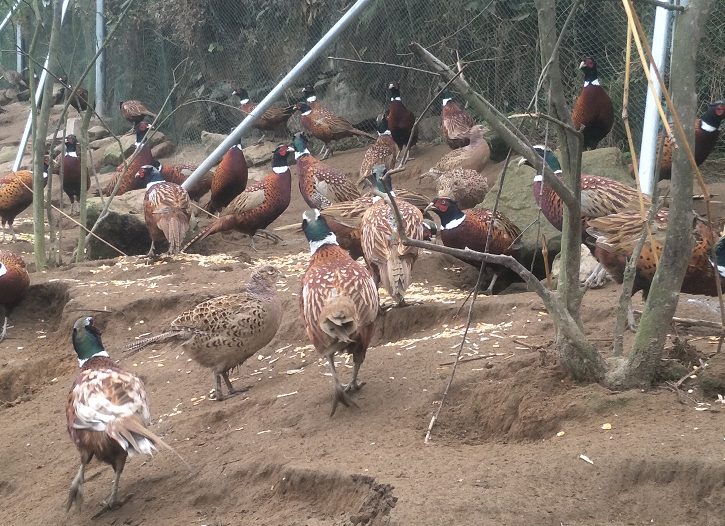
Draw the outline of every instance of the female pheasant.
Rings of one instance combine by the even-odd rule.
[[[400,89],[398,81],[389,83],[390,98],[390,106],[388,116],[388,124],[392,137],[401,152],[407,146],[415,121],[415,116],[405,105],[401,99]],[[418,137],[418,130],[417,127],[410,145],[411,149],[417,143]]]
[[[280,273],[275,267],[267,265],[254,270],[247,283],[245,292],[220,296],[201,303],[183,313],[171,322],[170,330],[160,335],[130,344],[125,350],[135,352],[152,343],[159,341],[174,340],[190,352],[192,358],[201,365],[212,370],[216,383],[215,400],[220,401],[224,399],[221,384],[223,379],[230,396],[247,391],[249,387],[233,389],[228,374],[230,370],[239,366],[269,343],[275,335],[281,323],[282,313],[281,303],[276,293],[275,283]]]
[[[291,116],[295,113],[296,109],[295,105],[291,105],[283,108],[275,106],[270,107],[259,117],[253,122],[253,127],[263,131],[273,131],[282,124],[287,122]],[[232,95],[238,96],[240,100],[240,109],[245,115],[249,115],[259,104],[251,102],[246,89],[239,88],[232,92]]]
[[[579,130],[583,125],[584,145],[586,150],[595,150],[599,142],[611,131],[614,121],[614,113],[611,99],[607,93],[599,84],[597,67],[593,58],[587,57],[580,63],[579,67],[584,73],[584,86],[575,104],[572,114],[572,118],[575,129]]]
[[[303,90],[307,103],[300,103],[295,106],[301,113],[301,123],[312,135],[324,143],[324,149],[319,153],[325,152],[320,160],[324,160],[333,154],[332,142],[346,137],[361,136],[376,140],[373,136],[368,133],[353,127],[353,125],[343,118],[321,105],[318,101],[313,87],[308,85]]]
[[[441,128],[444,139],[449,146],[453,150],[464,147],[469,144],[470,140],[468,136],[468,132],[476,123],[472,116],[466,111],[460,108],[453,100],[449,90],[445,88],[443,84],[439,84],[439,90],[442,102],[442,124]]]
[[[87,90],[79,86],[72,95],[74,89],[72,85],[68,83],[67,76],[63,76],[59,79],[63,85],[64,99],[70,101],[67,103],[78,111],[79,115],[87,109],[89,95]]]
[[[365,259],[376,283],[381,283],[398,306],[403,305],[405,292],[410,284],[413,266],[418,256],[418,247],[406,246],[401,243],[396,221],[385,186],[390,190],[389,180],[385,179],[386,169],[384,165],[376,165],[372,170],[376,186],[374,203],[363,215],[361,223],[362,246]],[[396,198],[395,202],[400,212],[406,236],[411,239],[423,240],[423,217],[420,210],[404,200]]]
[[[152,128],[150,124],[142,122],[135,126],[136,134],[135,151],[124,162],[129,166],[124,175],[125,166],[123,162],[117,167],[114,176],[104,188],[103,193],[104,196],[110,196],[115,186],[119,180],[123,176],[116,195],[121,195],[129,191],[144,188],[144,182],[135,176],[143,165],[152,165],[153,161],[153,157],[149,143],[145,141],[146,133]],[[132,160],[135,153],[137,156]]]
[[[467,248],[484,253],[486,246],[486,239],[494,217],[492,210],[475,208],[461,211],[455,201],[445,198],[435,197],[428,208],[439,216],[441,221],[440,237],[444,246],[461,249]],[[514,251],[520,247],[521,230],[509,219],[503,214],[497,211],[493,223],[493,230],[487,253],[493,254],[512,255]],[[499,275],[504,269],[498,265],[488,264],[494,271],[493,277],[485,293],[492,294],[494,285]],[[471,264],[480,268],[480,262],[467,261]]]
[[[145,182],[147,190],[144,197],[144,210],[145,220],[152,242],[148,255],[150,257],[155,257],[155,243],[166,239],[169,243],[169,253],[173,256],[177,255],[181,249],[182,243],[188,229],[192,211],[191,210],[190,197],[186,190],[178,184],[164,181],[159,170],[150,165],[141,166],[137,176]]]
[[[84,472],[87,464],[96,456],[114,468],[114,480],[109,498],[101,503],[102,509],[96,516],[107,510],[122,506],[131,496],[118,500],[118,485],[127,457],[139,454],[151,455],[159,444],[174,451],[147,427],[150,421],[150,413],[143,382],[133,374],[122,369],[110,358],[101,341],[101,333],[95,325],[92,317],[82,317],[75,322],[72,335],[73,346],[77,354],[80,370],[70,391],[66,404],[67,427],[70,436],[80,453],[81,466],[71,485],[66,504],[66,511],[75,503],[80,511],[83,499]]]
[[[29,275],[25,267],[25,264],[21,257],[14,253],[7,250],[0,250],[0,310],[4,311],[3,316],[4,320],[2,330],[0,334],[0,342],[6,337],[8,320],[14,308],[17,307],[27,294],[30,283]]]
[[[469,141],[467,145],[454,150],[445,155],[426,173],[420,177],[430,176],[437,178],[443,173],[457,169],[472,170],[479,172],[483,171],[490,159],[490,148],[484,135],[487,129],[484,125],[474,125],[467,131],[465,135]]]
[[[287,157],[295,150],[285,145],[279,145],[276,149],[273,156],[272,171],[260,181],[246,189],[234,199],[215,222],[189,242],[182,251],[185,251],[194,244],[212,234],[230,230],[236,230],[249,236],[252,248],[254,248],[253,235],[262,234],[270,238],[280,240],[278,236],[265,230],[267,226],[277,219],[288,207],[291,199],[291,175],[287,162]]]
[[[331,204],[343,201],[350,201],[360,197],[360,191],[342,172],[312,157],[307,147],[309,139],[305,133],[296,133],[293,140],[299,183],[300,193],[307,204],[311,207],[322,210]]]
[[[73,215],[75,202],[78,201],[80,209],[81,175],[81,161],[78,150],[78,141],[75,135],[71,134],[66,137],[65,143],[66,151],[61,160],[63,177],[62,183],[63,189],[70,201],[70,215]],[[87,173],[86,180],[86,189],[90,188],[91,181],[89,172]],[[61,173],[59,168],[56,173]],[[57,166],[61,166],[59,162]]]
[[[694,155],[696,163],[699,166],[705,161],[713,150],[719,137],[719,127],[725,115],[725,101],[721,100],[709,104],[706,112],[695,124],[695,142]],[[671,179],[672,159],[672,147],[668,137],[665,138],[659,179]]]
[[[339,402],[348,407],[353,403],[345,393],[357,390],[364,385],[356,380],[374,332],[374,325],[378,310],[378,293],[374,280],[363,265],[353,260],[337,243],[336,239],[317,209],[310,209],[303,214],[302,227],[310,246],[311,254],[309,265],[303,277],[300,298],[300,309],[305,329],[310,340],[319,354],[327,357],[333,381],[333,404],[331,413],[333,417]],[[352,354],[354,365],[351,381],[346,385],[340,385],[334,363],[334,354],[344,352]]]
[[[211,191],[211,197],[206,209],[212,213],[220,212],[225,207],[234,199],[244,191],[248,182],[248,166],[243,151],[241,140],[240,142],[229,149],[217,167],[212,180]]]
[[[12,242],[16,241],[16,237],[13,227],[14,218],[31,205],[33,200],[33,172],[26,170],[21,170],[8,174],[0,179],[0,220],[2,223],[2,243],[5,243],[5,237],[6,225],[9,225],[9,232],[12,237]],[[47,183],[49,158],[46,156],[44,166],[44,183]]]
[[[367,149],[362,160],[358,180],[357,182],[358,186],[369,177],[372,167],[379,164],[385,165],[388,170],[392,169],[395,165],[398,149],[389,129],[388,120],[385,114],[381,114],[376,118],[378,137],[377,141]]]
[[[119,109],[125,120],[135,125],[144,121],[145,117],[148,117],[153,120],[158,116],[148,110],[141,101],[137,100],[119,101]]]
[[[473,208],[483,201],[489,190],[487,178],[476,170],[457,168],[451,171],[447,171],[441,174],[436,183],[436,194],[440,197],[445,197],[456,201],[461,209]]]

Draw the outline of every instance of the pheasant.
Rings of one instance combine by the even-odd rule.
[[[381,283],[398,306],[403,305],[405,292],[410,284],[413,266],[418,256],[418,247],[406,246],[401,243],[394,215],[386,189],[391,190],[389,180],[384,179],[387,170],[383,164],[373,167],[372,172],[376,185],[375,193],[379,196],[365,212],[361,221],[362,246],[365,259],[376,283]],[[423,240],[423,217],[421,211],[413,205],[402,199],[396,198],[395,202],[398,207],[404,226],[406,236],[411,239]]]
[[[185,251],[194,244],[212,234],[230,230],[236,230],[249,236],[252,248],[254,248],[253,235],[263,234],[270,238],[280,240],[278,236],[264,230],[284,212],[290,204],[291,192],[291,175],[287,162],[287,156],[295,150],[285,145],[279,145],[275,150],[273,157],[272,171],[260,181],[247,188],[233,200],[218,219],[210,226],[191,240],[182,250]]]
[[[67,103],[78,111],[79,115],[87,109],[89,95],[86,89],[79,87],[76,89],[74,94],[72,94],[74,87],[68,83],[68,78],[65,76],[61,76],[60,80],[63,85],[64,99],[70,101]]]
[[[119,101],[119,109],[125,120],[135,125],[144,121],[145,117],[149,117],[151,120],[156,119],[157,115],[148,110],[141,101],[137,100]]]
[[[158,444],[175,452],[147,427],[150,422],[150,412],[143,382],[135,375],[121,368],[110,358],[101,341],[101,334],[92,317],[82,317],[75,322],[72,335],[73,346],[77,354],[80,370],[69,393],[66,405],[67,426],[70,437],[80,452],[81,462],[80,468],[72,482],[66,504],[66,512],[75,504],[80,511],[82,503],[85,468],[94,456],[113,467],[114,478],[110,497],[101,503],[102,508],[96,516],[107,510],[117,508],[126,503],[131,495],[118,500],[118,485],[127,457],[139,454],[151,455]]]
[[[75,202],[78,201],[80,208],[81,176],[81,160],[78,153],[78,141],[76,135],[70,134],[65,138],[65,155],[56,161],[58,168],[55,172],[60,173],[60,165],[62,162],[62,172],[63,176],[62,183],[63,189],[70,201],[70,215],[73,215]],[[90,174],[87,173],[86,180],[86,189],[89,189],[91,183]]]
[[[293,140],[299,183],[300,192],[304,200],[310,207],[317,208],[321,210],[333,203],[353,200],[360,196],[360,191],[342,172],[314,158],[307,149],[308,138],[305,133],[300,132],[295,135]]]
[[[295,105],[291,105],[284,108],[275,106],[270,107],[259,117],[253,122],[253,127],[263,131],[273,131],[282,124],[287,122],[291,116],[295,113],[296,109]],[[238,96],[240,100],[240,110],[247,116],[259,105],[250,101],[247,90],[240,88],[235,90],[232,94]]]
[[[121,163],[116,169],[114,176],[109,182],[103,190],[103,195],[110,196],[115,186],[123,174],[123,178],[116,194],[121,195],[129,191],[144,188],[144,182],[135,176],[143,165],[151,165],[153,162],[153,157],[150,146],[145,140],[146,133],[153,127],[144,122],[135,125],[136,133],[135,152],[131,156],[127,157],[126,161],[128,168],[124,175],[124,163]],[[133,155],[138,152],[135,158],[132,161]]]
[[[241,140],[229,149],[217,167],[212,179],[211,192],[210,200],[206,207],[207,210],[212,213],[221,212],[224,207],[228,206],[230,202],[244,191],[248,182],[248,168],[246,160],[244,156]]]
[[[597,67],[593,58],[587,57],[580,63],[579,67],[584,73],[584,86],[574,106],[572,117],[575,129],[579,130],[583,125],[584,146],[585,150],[595,150],[599,142],[611,131],[614,120],[614,113],[611,99],[607,93],[599,84]]]
[[[6,68],[0,64],[0,69],[2,72],[2,76],[12,85],[20,89],[26,89],[29,87],[22,76],[18,71],[12,70]]]
[[[388,87],[390,92],[390,106],[388,116],[388,124],[393,139],[401,152],[407,146],[415,121],[415,116],[405,105],[401,99],[400,88],[398,82],[391,82]],[[418,137],[418,130],[417,127],[410,145],[411,149],[417,143]]]
[[[483,201],[489,189],[487,179],[475,170],[467,169],[457,168],[451,171],[447,171],[440,175],[436,184],[436,195],[457,201],[458,205],[461,209],[466,209],[474,207]]]
[[[13,227],[14,218],[31,205],[33,200],[33,172],[26,170],[21,170],[12,173],[0,178],[0,217],[3,232],[2,239],[2,243],[5,243],[5,236],[6,224],[9,225],[9,232],[12,237],[12,241],[16,242],[16,237]],[[48,170],[49,159],[46,156],[44,168],[44,184],[47,184]]]
[[[195,165],[181,164],[174,165],[162,164],[154,157],[152,162],[154,167],[159,170],[164,181],[181,185],[185,182],[188,177],[199,167]],[[213,178],[213,172],[209,171],[188,191],[189,197],[193,200],[198,202],[204,195],[210,191]]]
[[[148,255],[150,257],[155,256],[155,243],[166,239],[169,243],[169,253],[173,256],[178,254],[189,226],[191,215],[190,197],[186,190],[178,184],[164,181],[159,170],[150,165],[141,166],[137,176],[145,182],[147,190],[144,199],[144,210],[145,220],[152,242]]]
[[[299,103],[295,106],[301,113],[301,123],[312,135],[324,143],[322,160],[326,159],[333,154],[332,142],[346,137],[361,136],[376,140],[372,135],[356,128],[346,120],[323,106],[318,102],[313,86],[306,86],[303,91],[307,103]]]
[[[374,326],[378,310],[378,295],[375,283],[365,266],[353,260],[337,243],[336,239],[317,209],[310,209],[303,214],[302,227],[310,246],[311,255],[309,265],[303,277],[300,298],[300,309],[305,329],[310,340],[319,354],[327,357],[332,377],[334,394],[331,417],[335,412],[339,402],[348,407],[353,404],[346,392],[358,390],[363,384],[358,381],[358,374],[374,332]],[[340,384],[334,362],[334,354],[344,352],[352,354],[354,366],[351,381],[346,385]]]
[[[220,401],[224,399],[221,383],[223,379],[230,396],[247,391],[249,387],[233,388],[228,376],[230,370],[239,366],[267,345],[275,335],[281,323],[282,307],[276,293],[275,282],[281,273],[274,267],[267,265],[254,270],[247,283],[245,292],[217,297],[201,303],[183,313],[171,322],[170,330],[160,335],[130,344],[125,350],[135,352],[152,343],[173,339],[183,345],[197,363],[212,370],[216,383],[215,400]]]
[[[389,129],[388,120],[385,114],[381,114],[376,118],[378,138],[374,144],[368,147],[363,158],[360,169],[359,178],[357,182],[358,186],[370,175],[372,167],[379,164],[385,165],[388,170],[392,169],[395,165],[398,149]]]
[[[472,116],[466,111],[460,108],[453,100],[449,91],[443,84],[439,84],[439,89],[442,102],[442,124],[441,128],[444,139],[450,148],[454,150],[465,146],[469,144],[470,140],[468,136],[468,132],[476,123]]]
[[[457,169],[472,170],[481,173],[487,165],[490,159],[490,148],[484,136],[487,129],[484,125],[475,125],[466,132],[466,136],[469,141],[467,145],[454,150],[445,155],[427,172],[421,175],[421,177],[431,177],[438,178],[442,173],[451,171]]]
[[[695,124],[695,142],[694,155],[696,163],[699,166],[705,161],[713,150],[719,137],[719,127],[725,115],[725,100],[721,100],[709,104],[706,112]],[[659,179],[671,179],[672,157],[672,148],[668,137],[665,137]],[[659,145],[660,139],[657,140]]]
[[[30,283],[29,275],[25,267],[25,263],[19,255],[7,250],[0,250],[0,311],[4,312],[3,316],[4,318],[0,340],[1,341],[6,338],[8,320],[14,308],[17,307],[27,294]]]
[[[441,224],[440,237],[444,246],[460,249],[469,249],[484,252],[493,214],[492,210],[475,208],[461,211],[455,201],[445,198],[435,197],[428,207],[440,217]],[[514,251],[520,247],[521,230],[509,219],[503,214],[497,211],[493,223],[493,230],[487,253],[491,254],[512,255]],[[492,294],[495,283],[503,269],[498,265],[488,264],[494,271],[493,277],[485,293]],[[471,264],[480,268],[480,262],[467,261]]]
[[[589,221],[588,233],[596,238],[595,256],[607,270],[616,282],[622,284],[624,269],[641,235],[643,224],[640,212],[628,211],[591,219]],[[714,267],[710,258],[711,247],[715,241],[714,235],[701,220],[695,219],[693,232],[696,240],[680,292],[698,295],[717,296]],[[648,238],[637,261],[635,278],[632,295],[641,290],[646,301],[650,289],[658,260],[662,257],[663,244],[668,220],[668,210],[659,210],[650,225],[650,230],[653,234],[654,243]],[[722,287],[725,287],[723,276],[718,267]],[[718,255],[718,264],[722,256]]]
[[[639,207],[639,195],[636,189],[612,179],[591,175],[581,174],[581,183],[582,242],[587,245],[595,256],[592,243],[587,233],[588,222],[593,218],[600,217]],[[563,223],[563,202],[548,183],[544,182],[543,175],[537,173],[534,178],[533,190],[535,199],[545,217],[557,230],[561,231]],[[537,144],[534,148],[544,159],[558,177],[561,173],[561,169],[558,159],[549,149],[544,156],[544,147]],[[595,285],[600,286],[605,280],[600,268],[596,268],[585,282],[587,286]],[[651,201],[647,196],[642,196],[645,209],[649,209]],[[521,159],[519,165],[525,164],[531,166],[526,159]]]

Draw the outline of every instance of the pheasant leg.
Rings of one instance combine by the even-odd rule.
[[[346,393],[352,391],[356,391],[360,389],[366,382],[358,382],[357,379],[358,374],[361,364],[356,362],[353,369],[352,377],[349,383],[343,386],[343,388]]]
[[[258,235],[265,238],[266,239],[273,241],[276,243],[278,243],[282,241],[281,237],[265,229],[259,229],[255,231],[254,236]]]
[[[484,295],[489,295],[487,296],[493,295],[493,289],[498,277],[498,273],[494,273],[490,283],[488,287],[483,291]]]
[[[8,318],[9,317],[5,316],[2,331],[0,334],[0,342],[4,340],[7,334],[7,330]]]
[[[152,239],[152,243],[149,251],[147,255],[147,257],[151,258],[155,257],[155,243]]]
[[[16,235],[14,231],[13,224],[11,224],[9,225],[9,229],[11,236],[11,240],[12,242],[16,242]]]
[[[133,494],[127,494],[124,498],[119,500],[117,497],[119,483],[121,474],[125,465],[127,455],[119,456],[114,464],[114,470],[115,474],[111,493],[108,499],[105,500],[100,503],[101,507],[97,513],[92,518],[94,519],[100,516],[107,511],[119,508],[122,506],[132,498]]]
[[[608,274],[606,270],[602,265],[598,263],[596,267],[585,281],[584,280],[583,286],[586,288],[600,288],[606,283]]]
[[[66,512],[69,511],[73,504],[75,503],[79,512],[82,506],[83,498],[84,470],[89,459],[85,455],[81,455],[81,465],[77,474],[74,478],[71,485],[66,503]]]
[[[338,403],[341,403],[347,407],[357,407],[355,403],[350,400],[343,387],[340,383],[338,377],[334,364],[334,352],[327,355],[333,381],[333,406],[331,412],[330,417],[334,416]]]
[[[224,400],[224,399],[249,390],[252,386],[247,386],[240,388],[234,388],[231,383],[228,376],[228,371],[223,372],[215,375],[216,377],[216,385],[215,400],[220,401]],[[228,395],[225,397],[222,392],[221,385],[221,380],[223,379],[228,391]]]

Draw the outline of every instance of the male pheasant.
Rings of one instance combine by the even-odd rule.
[[[290,204],[291,194],[291,175],[287,161],[287,157],[295,150],[285,145],[279,145],[275,150],[273,157],[272,171],[260,181],[247,188],[231,201],[220,217],[208,228],[199,234],[184,247],[184,251],[197,242],[212,234],[225,231],[236,230],[249,236],[252,248],[254,248],[253,236],[259,234],[278,240],[278,236],[264,230],[284,212]]]
[[[391,82],[388,87],[390,92],[390,105],[388,115],[388,125],[393,139],[401,152],[407,146],[415,121],[415,116],[405,105],[401,99],[400,88],[398,82]],[[417,143],[418,137],[418,129],[416,128],[410,145],[411,149]]]
[[[303,214],[302,228],[309,242],[311,254],[309,265],[303,277],[300,298],[300,309],[305,329],[310,340],[319,354],[327,357],[333,381],[333,402],[331,417],[335,413],[338,403],[348,406],[355,404],[347,397],[347,392],[357,390],[364,385],[356,380],[374,332],[374,325],[378,311],[378,292],[374,281],[365,266],[351,259],[347,252],[338,245],[336,239],[317,209],[310,209]],[[354,366],[351,381],[346,385],[340,384],[334,362],[334,354],[344,352],[352,354]]]
[[[595,149],[600,141],[611,131],[614,121],[614,113],[611,99],[607,93],[599,84],[597,67],[593,58],[587,57],[580,63],[579,67],[584,73],[584,86],[575,104],[572,114],[572,118],[575,129],[579,130],[583,125],[584,147],[587,151]]]
[[[322,160],[326,159],[333,154],[332,142],[346,137],[361,136],[376,140],[372,135],[356,128],[349,122],[323,106],[318,102],[313,86],[306,86],[303,91],[307,103],[299,103],[295,106],[301,113],[301,123],[312,135],[324,143]]]
[[[150,165],[144,165],[136,175],[146,183],[147,190],[144,197],[144,212],[145,220],[152,242],[148,255],[150,257],[155,256],[155,243],[166,239],[169,243],[169,253],[173,256],[177,255],[181,249],[182,243],[188,229],[192,211],[191,210],[190,197],[186,190],[178,184],[164,181],[159,170]]]
[[[172,165],[166,164],[161,164],[155,157],[153,160],[153,166],[159,170],[164,181],[181,185],[185,182],[188,177],[199,167],[195,165],[179,164]],[[187,191],[191,199],[198,202],[204,195],[210,191],[212,184],[213,176],[213,172],[209,171],[191,188]]]
[[[244,191],[248,182],[248,166],[243,151],[241,141],[229,149],[215,170],[212,180],[210,200],[206,208],[211,213],[221,212],[224,207],[228,206],[230,202]]]
[[[3,321],[2,332],[0,332],[0,342],[6,337],[8,320],[14,308],[17,307],[27,294],[30,283],[29,275],[25,267],[25,263],[19,255],[7,250],[0,250],[0,309],[3,313]]]
[[[80,452],[81,466],[71,485],[66,504],[66,511],[74,504],[80,509],[82,504],[85,468],[94,456],[113,467],[114,478],[110,497],[101,503],[102,508],[96,515],[100,515],[103,511],[120,507],[131,497],[118,498],[118,485],[127,457],[139,454],[151,455],[158,444],[174,451],[148,428],[150,421],[150,413],[143,382],[135,375],[121,368],[110,358],[101,341],[101,334],[92,317],[83,317],[76,321],[73,328],[72,340],[78,359],[80,370],[69,393],[65,407],[69,435]]]
[[[21,170],[9,174],[0,178],[0,220],[2,223],[2,243],[5,243],[6,225],[9,225],[9,232],[12,237],[12,242],[16,241],[16,236],[13,227],[14,218],[21,213],[32,204],[33,198],[33,172],[26,170]],[[49,159],[46,157],[44,165],[44,185],[47,183]]]
[[[435,197],[429,206],[429,210],[435,212],[440,218],[441,223],[440,238],[445,246],[460,249],[469,249],[481,252],[485,251],[488,233],[493,221],[493,229],[489,246],[487,252],[491,254],[512,255],[514,251],[520,247],[521,230],[509,219],[503,214],[497,211],[494,219],[493,211],[489,209],[479,208],[460,210],[456,202],[447,198]],[[488,264],[494,272],[492,279],[484,293],[492,294],[495,283],[504,269],[500,265]],[[466,261],[471,264],[480,268],[480,263],[472,261]]]
[[[375,191],[377,195],[372,205],[365,212],[361,221],[362,247],[365,259],[376,283],[381,283],[398,306],[403,305],[405,292],[410,284],[413,266],[418,256],[419,247],[405,246],[401,242],[396,221],[386,189],[391,190],[389,180],[385,179],[386,169],[384,165],[376,165],[372,170],[376,186]],[[411,239],[423,240],[423,217],[420,210],[403,199],[395,198],[395,202],[400,212],[406,236]]]
[[[215,400],[220,401],[224,399],[221,383],[223,379],[230,396],[247,391],[249,387],[233,388],[228,375],[230,370],[239,366],[269,343],[275,335],[281,323],[282,307],[276,292],[275,283],[280,273],[275,267],[267,265],[254,270],[247,283],[245,292],[220,296],[201,303],[184,312],[171,322],[170,330],[160,335],[130,344],[125,350],[134,352],[154,342],[174,340],[184,347],[197,363],[212,370],[215,380]]]
[[[60,165],[62,162],[62,172],[63,176],[62,183],[63,189],[70,201],[70,215],[73,215],[75,202],[77,201],[80,209],[81,177],[81,160],[79,156],[79,147],[77,137],[71,133],[65,140],[65,153],[59,163],[56,172],[60,174]],[[91,181],[89,172],[86,176],[86,190],[90,188]]]
[[[275,106],[270,107],[260,116],[253,122],[253,127],[263,131],[273,131],[283,124],[287,122],[291,116],[295,113],[296,109],[295,105],[291,105],[284,108]],[[250,114],[259,104],[251,102],[246,89],[240,88],[232,92],[232,95],[238,96],[240,100],[240,109],[245,116]]]
[[[114,176],[103,189],[103,195],[110,196],[119,179],[123,176],[117,191],[116,195],[121,195],[129,191],[144,188],[144,182],[135,176],[143,165],[152,165],[153,161],[153,157],[150,145],[145,139],[147,132],[152,128],[150,124],[143,122],[135,125],[136,133],[135,151],[126,159],[125,163],[121,163],[116,169]],[[125,164],[129,167],[124,174]],[[132,160],[135,153],[136,157]]]
[[[454,150],[468,145],[470,141],[468,134],[469,131],[476,123],[472,116],[466,111],[460,108],[453,100],[449,90],[445,88],[443,84],[439,84],[439,89],[442,102],[442,123],[441,130],[444,138],[449,147]]]
[[[304,200],[310,207],[317,208],[321,210],[334,203],[344,201],[350,201],[360,197],[360,191],[342,172],[314,158],[310,153],[307,147],[309,139],[305,133],[296,133],[293,141],[294,145],[300,192]]]

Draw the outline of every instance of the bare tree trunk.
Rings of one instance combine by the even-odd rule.
[[[608,382],[619,387],[650,387],[661,360],[669,325],[665,320],[670,321],[675,312],[680,289],[689,261],[693,246],[692,227],[692,201],[693,169],[683,147],[674,150],[672,166],[671,200],[665,244],[632,348],[626,360],[610,373]],[[694,123],[696,119],[697,100],[696,79],[696,56],[704,25],[713,5],[713,0],[692,0],[686,10],[677,16],[672,60],[677,72],[670,80],[672,97],[676,110],[687,137],[677,137],[678,143],[687,140],[694,150]]]

